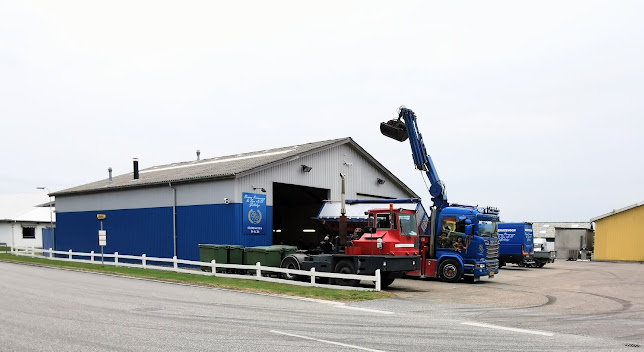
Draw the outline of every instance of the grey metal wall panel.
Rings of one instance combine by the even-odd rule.
[[[236,190],[237,194],[244,192],[260,193],[252,187],[262,187],[266,189],[268,205],[273,205],[272,183],[277,182],[319,188],[330,189],[330,200],[340,200],[341,184],[340,172],[347,175],[347,199],[355,199],[360,198],[358,194],[366,194],[397,198],[408,198],[412,196],[391,181],[384,172],[367,161],[352,148],[346,145],[342,145],[333,148],[301,157],[295,158],[289,162],[265,169],[239,178]],[[306,165],[313,168],[309,173],[302,172],[301,165]],[[381,185],[376,182],[379,177],[386,182]]]
[[[80,195],[62,196],[57,197],[57,212],[66,212],[131,209],[166,207],[173,205],[173,190],[168,186],[159,187]],[[234,186],[235,184],[233,180],[218,181],[175,185],[177,200],[177,206],[216,204],[224,204],[224,198],[228,198],[233,202],[240,202],[235,197]]]
[[[60,196],[56,197],[56,213],[88,211],[129,209],[150,208],[163,207],[172,206],[172,190],[168,186],[164,187],[149,188],[110,192],[65,196]]]
[[[177,193],[177,205],[180,206],[198,205],[219,204],[224,204],[224,198],[228,198],[231,203],[237,203],[241,201],[240,199],[241,195],[237,195],[234,190],[235,182],[231,178],[230,180],[223,180],[208,182],[204,182],[185,184],[180,184],[175,186]]]

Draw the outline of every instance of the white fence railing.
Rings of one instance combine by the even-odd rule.
[[[263,266],[259,262],[254,265],[231,264],[217,263],[213,259],[210,263],[206,262],[178,259],[177,257],[169,258],[147,257],[144,253],[140,256],[124,255],[117,252],[110,254],[105,254],[90,252],[57,251],[52,249],[44,249],[32,247],[11,247],[11,254],[20,256],[39,257],[53,260],[107,265],[169,271],[199,275],[213,276],[264,281],[276,282],[294,285],[323,287],[335,289],[381,291],[381,279],[380,270],[376,270],[375,275],[365,275],[318,272],[313,267],[310,271]],[[357,280],[372,281],[376,288],[333,285],[318,283],[316,278],[333,278],[349,280]],[[281,279],[279,274],[288,274],[300,276],[309,276],[310,280],[300,281]],[[210,268],[210,271],[206,271],[180,267],[179,265]],[[172,266],[162,265],[154,265],[154,263],[165,263],[172,264]],[[119,260],[139,261],[140,263],[123,262]],[[251,275],[241,274],[245,272],[255,272]],[[105,262],[105,258],[114,260]],[[267,273],[278,274],[275,277]]]

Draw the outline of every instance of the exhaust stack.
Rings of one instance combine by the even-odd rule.
[[[108,185],[112,185],[113,181],[112,174],[112,169],[110,166],[108,169],[109,178],[108,176]]]
[[[133,158],[133,178],[134,180],[138,180],[139,178],[139,171],[138,160],[137,158]]]

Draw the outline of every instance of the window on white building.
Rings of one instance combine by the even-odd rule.
[[[34,239],[36,238],[35,233],[35,227],[27,226],[23,226],[22,231],[23,239]]]

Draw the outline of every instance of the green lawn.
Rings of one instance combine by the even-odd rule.
[[[149,269],[119,267],[52,260],[43,258],[33,258],[0,253],[0,260],[7,261],[61,267],[84,271],[101,272],[126,276],[146,278],[168,281],[203,285],[242,290],[272,293],[336,301],[355,301],[379,299],[393,296],[386,292],[338,290],[332,289],[291,285],[278,283],[236,279],[179,273]]]

